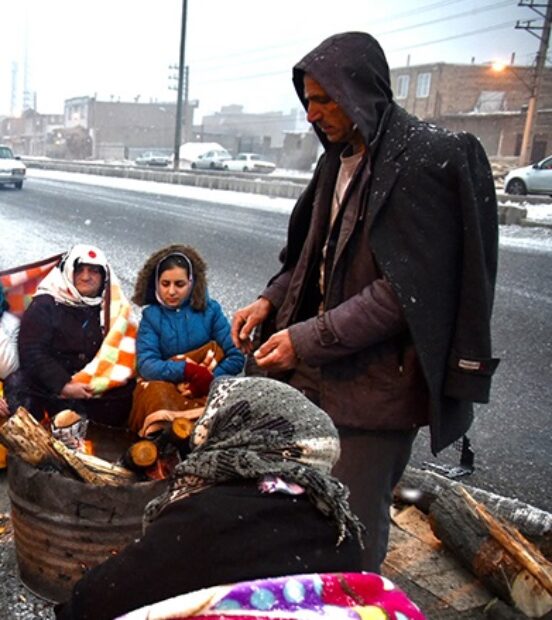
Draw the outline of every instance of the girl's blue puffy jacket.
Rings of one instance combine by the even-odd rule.
[[[225,356],[213,371],[215,378],[224,374],[238,375],[244,367],[244,355],[233,345],[229,321],[225,316],[219,303],[208,297],[205,311],[195,311],[188,302],[178,309],[169,309],[156,304],[146,307],[143,312],[137,338],[137,362],[139,375],[147,380],[160,380],[178,383],[182,381],[186,361],[171,361],[170,357],[201,347],[213,339],[223,349]]]

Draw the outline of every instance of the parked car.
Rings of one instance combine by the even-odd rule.
[[[0,185],[12,184],[17,189],[22,189],[26,173],[26,166],[20,161],[20,157],[14,155],[10,147],[2,145],[0,145]]]
[[[504,189],[506,193],[518,195],[533,194],[541,194],[552,195],[552,155],[537,163],[524,167],[511,170],[506,176],[504,182]]]
[[[171,158],[168,156],[162,153],[151,151],[150,152],[146,152],[139,156],[135,161],[136,165],[159,166],[168,166],[171,162]]]
[[[232,157],[228,151],[224,149],[219,149],[215,150],[211,150],[201,155],[191,163],[191,169],[217,169],[222,170],[226,161],[232,160]]]
[[[264,173],[268,174],[274,171],[276,167],[274,163],[263,160],[259,154],[253,153],[239,153],[235,158],[224,162],[223,170]]]

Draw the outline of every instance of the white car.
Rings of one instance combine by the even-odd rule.
[[[552,195],[552,155],[539,162],[532,165],[512,170],[506,175],[504,182],[504,191],[509,194],[521,195],[530,194],[539,194]]]
[[[12,184],[17,189],[22,189],[26,173],[26,166],[20,161],[20,157],[14,155],[10,147],[2,145],[0,145],[0,185]]]
[[[267,174],[274,171],[276,167],[274,163],[268,161],[262,160],[260,155],[255,153],[240,153],[235,158],[224,162],[223,169],[231,171],[264,173]]]
[[[224,149],[213,149],[201,155],[194,161],[190,164],[192,169],[217,169],[222,170],[226,161],[231,160],[232,158],[229,152]]]
[[[136,165],[157,166],[164,167],[168,166],[171,162],[171,158],[163,153],[152,151],[144,153],[135,160]]]

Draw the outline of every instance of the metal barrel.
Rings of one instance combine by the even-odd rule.
[[[74,584],[85,572],[118,552],[141,535],[143,511],[147,503],[162,492],[166,486],[165,481],[140,482],[117,487],[93,485],[68,478],[56,472],[42,471],[11,455],[8,470],[9,493],[16,554],[20,577],[24,585],[35,594],[52,602],[60,602],[68,599]]]

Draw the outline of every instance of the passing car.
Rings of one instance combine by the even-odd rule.
[[[222,170],[226,162],[232,159],[232,157],[228,151],[224,149],[213,149],[201,155],[191,163],[191,169],[215,169]]]
[[[223,170],[246,172],[252,172],[268,174],[274,171],[276,167],[274,163],[262,159],[260,155],[255,153],[240,153],[233,159],[224,162]]]
[[[552,195],[552,155],[537,163],[524,167],[511,170],[506,176],[504,182],[504,191],[508,194],[522,195],[531,194],[539,194]]]
[[[22,189],[26,174],[26,166],[20,161],[20,157],[14,155],[12,150],[9,146],[0,145],[0,185],[12,184],[17,189]]]
[[[136,165],[154,166],[167,167],[171,162],[171,158],[165,154],[153,151],[149,151],[144,153],[135,160]]]

